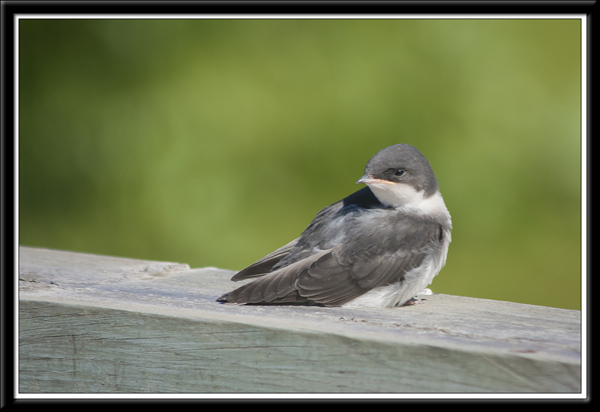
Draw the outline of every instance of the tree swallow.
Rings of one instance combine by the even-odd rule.
[[[451,218],[440,193],[435,175],[428,161],[417,148],[406,144],[396,144],[380,151],[367,162],[364,175],[357,183],[365,183],[366,187],[321,210],[299,237],[232,276],[232,281],[259,278],[221,296],[217,301],[241,304],[291,304],[354,307],[387,307],[402,306],[429,285],[445,264],[451,236]]]

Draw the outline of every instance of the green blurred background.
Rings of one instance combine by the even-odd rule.
[[[387,20],[52,20],[19,20],[19,242],[24,245],[144,259],[183,262],[195,267],[212,266],[238,270],[298,236],[320,209],[361,188],[356,182],[370,156],[386,146],[402,142],[417,146],[431,162],[455,224],[447,264],[431,286],[435,292],[575,309],[581,309],[580,224],[580,21],[575,19]]]

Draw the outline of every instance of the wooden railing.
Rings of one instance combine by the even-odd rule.
[[[389,309],[357,309],[279,306],[242,306],[217,303],[215,298],[239,285],[228,280],[234,272],[215,268],[190,269],[186,264],[157,262],[21,247],[20,257],[18,389],[21,394],[52,393],[158,393],[179,394],[272,393],[301,394],[320,393],[401,394],[538,393],[561,393],[574,395],[581,394],[581,311],[437,294],[418,305]]]

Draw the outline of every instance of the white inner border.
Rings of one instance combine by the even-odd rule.
[[[19,261],[19,243],[18,232],[19,211],[18,192],[19,126],[19,76],[19,21],[27,19],[391,19],[467,19],[471,20],[488,19],[581,19],[581,189],[581,342],[582,348],[581,371],[581,394],[524,394],[516,393],[504,394],[438,393],[416,394],[372,394],[368,393],[328,394],[271,394],[267,393],[255,394],[244,393],[200,394],[98,394],[94,393],[80,394],[22,394],[18,392],[19,375],[18,370],[19,349],[18,342],[18,263],[15,267],[14,277],[16,286],[14,291],[15,311],[14,379],[15,387],[14,399],[267,399],[442,399],[586,399],[588,393],[587,344],[587,242],[587,83],[587,16],[583,14],[562,14],[556,15],[534,14],[522,14],[518,15],[504,14],[442,15],[436,14],[394,15],[383,15],[379,14],[359,16],[342,14],[321,15],[301,14],[294,15],[260,14],[163,15],[123,14],[119,15],[105,14],[72,14],[64,15],[23,14],[14,16],[15,55],[14,87],[15,163],[15,224],[15,238],[14,263]]]

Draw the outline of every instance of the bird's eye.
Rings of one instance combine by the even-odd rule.
[[[402,176],[405,172],[404,170],[400,169],[398,171],[397,169],[394,173],[395,176]]]

